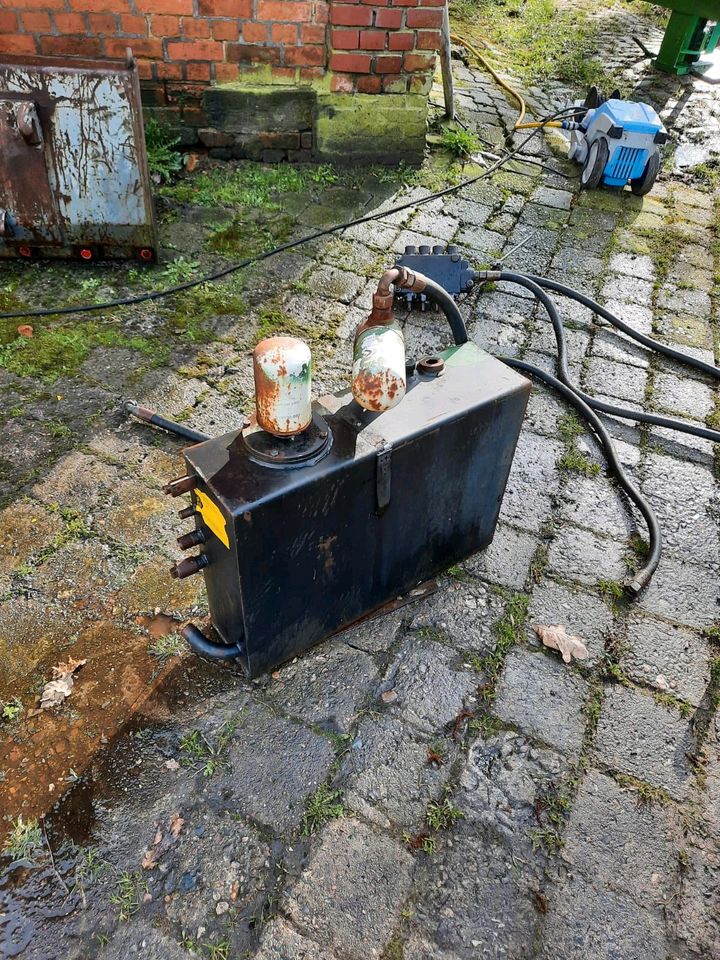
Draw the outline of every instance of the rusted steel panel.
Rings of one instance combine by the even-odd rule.
[[[0,60],[0,209],[4,214],[5,231],[0,237],[0,257],[29,251],[36,256],[72,256],[89,247],[92,256],[152,258],[158,242],[148,174],[137,72],[131,57],[127,61],[65,61],[58,59],[5,57]]]
[[[279,336],[263,340],[255,348],[253,356],[257,419],[258,425],[264,430],[276,436],[292,436],[305,430],[312,420],[311,397],[311,354],[308,346],[302,340],[293,337]]]

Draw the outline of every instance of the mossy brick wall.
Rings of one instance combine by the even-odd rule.
[[[219,155],[264,156],[268,159],[301,159],[316,148],[315,116],[307,127],[307,91],[317,98],[333,94],[389,95],[380,112],[385,120],[397,95],[427,96],[439,47],[443,0],[189,0],[0,0],[0,52],[61,57],[123,58],[128,47],[133,50],[140,74],[145,108],[178,129],[186,146],[200,141]],[[249,91],[281,87],[285,104],[281,125],[271,123],[263,132],[250,112],[247,132],[239,128],[237,109],[229,111],[234,115],[233,129],[225,129],[207,93],[213,87]],[[297,124],[293,124],[290,101],[297,90]]]

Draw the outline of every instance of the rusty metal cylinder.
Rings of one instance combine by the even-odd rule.
[[[394,321],[390,323],[366,327],[355,339],[352,376],[352,392],[355,399],[363,408],[377,413],[392,408],[403,399],[406,389],[406,374],[404,338],[399,324]]]
[[[278,336],[263,340],[254,348],[253,355],[257,423],[266,432],[279,437],[292,436],[305,430],[312,422],[311,391],[311,354],[308,345],[296,337]]]

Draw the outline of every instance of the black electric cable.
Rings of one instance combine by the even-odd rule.
[[[642,345],[669,358],[692,367],[715,378],[720,380],[720,368],[684,353],[654,339],[632,328],[613,313],[586,295],[560,282],[543,277],[529,274],[529,278],[540,286],[559,293],[578,302],[606,320],[612,325]]]
[[[602,445],[608,463],[618,482],[629,498],[637,507],[646,522],[649,538],[649,554],[644,566],[632,577],[625,582],[624,586],[631,593],[636,595],[648,584],[658,564],[661,554],[661,534],[658,521],[652,507],[626,473],[620,461],[611,437],[604,425],[575,387],[563,382],[540,368],[521,360],[500,356],[499,360],[514,368],[528,373],[550,386],[559,393],[587,420]],[[440,287],[445,296],[439,296],[433,286],[425,289],[428,298],[437,304],[444,313],[450,325],[456,345],[468,340],[466,327],[459,310],[453,299]],[[456,331],[460,331],[460,340]]]
[[[608,463],[619,484],[641,513],[646,523],[649,537],[649,551],[647,560],[641,569],[622,584],[631,593],[636,595],[647,586],[659,563],[662,547],[661,533],[657,517],[651,505],[627,475],[619,459],[610,435],[600,419],[578,393],[561,381],[541,368],[518,359],[506,357],[497,357],[507,365],[535,377],[554,389],[579,412],[590,425],[601,443]]]
[[[558,350],[558,361],[561,380],[572,389],[592,408],[613,416],[673,430],[709,440],[715,443],[720,443],[720,432],[704,427],[697,426],[678,420],[640,411],[636,411],[600,400],[586,393],[571,381],[567,363],[567,348],[563,324],[553,300],[542,289],[537,283],[528,276],[510,271],[479,271],[476,275],[477,279],[496,281],[507,281],[523,286],[532,292],[538,301],[542,303],[548,313],[554,329]]]
[[[165,289],[99,303],[55,308],[47,308],[31,311],[18,311],[0,314],[0,320],[55,316],[94,312],[158,300],[221,279],[249,266],[313,241],[346,229],[414,208],[458,191],[487,177],[515,157],[526,143],[540,132],[549,121],[564,118],[568,111],[564,110],[543,118],[541,126],[537,127],[512,151],[478,175],[419,199],[414,199],[391,208],[331,226],[277,246],[269,250],[230,264],[222,269]],[[576,107],[571,115],[578,113]]]

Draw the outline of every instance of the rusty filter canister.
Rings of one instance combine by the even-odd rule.
[[[278,336],[262,340],[253,350],[253,358],[257,421],[259,426],[268,433],[281,437],[300,433],[308,427],[312,419],[311,396],[311,353],[307,344],[298,338],[283,336]]]
[[[363,408],[375,412],[381,412],[391,408],[400,402],[405,394],[406,386],[404,338],[399,324],[393,323],[367,327],[355,339],[352,378],[352,392],[355,399]]]

